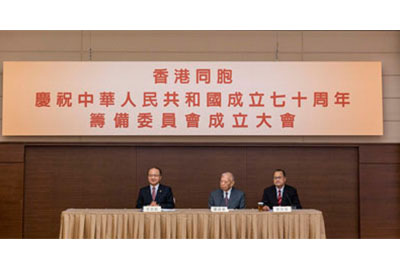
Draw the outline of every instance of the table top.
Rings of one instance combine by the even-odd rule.
[[[77,213],[86,214],[121,214],[132,213],[155,214],[179,214],[202,213],[210,213],[214,214],[218,213],[225,214],[231,213],[230,214],[238,213],[243,214],[256,214],[260,215],[269,214],[322,214],[322,212],[318,210],[312,209],[300,209],[292,210],[292,212],[284,212],[262,211],[258,211],[258,209],[229,209],[229,212],[211,212],[210,209],[195,208],[181,209],[165,209],[161,212],[144,212],[140,209],[100,209],[96,208],[80,209],[71,208],[64,211],[62,213],[71,214]]]

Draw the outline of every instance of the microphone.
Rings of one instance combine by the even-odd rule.
[[[294,206],[293,207],[292,202],[289,195],[288,196],[287,192],[284,191],[284,197],[286,195],[287,198],[289,202],[291,207],[293,208],[291,209],[296,209],[296,206]]]

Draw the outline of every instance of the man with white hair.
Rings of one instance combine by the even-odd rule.
[[[220,180],[220,189],[211,192],[208,202],[209,207],[216,206],[226,206],[230,209],[242,209],[246,207],[245,196],[244,192],[241,191],[234,188],[234,175],[230,172],[222,173]]]

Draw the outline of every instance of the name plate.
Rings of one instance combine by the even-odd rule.
[[[292,212],[292,207],[290,206],[274,206],[273,208],[273,212]]]
[[[144,206],[143,208],[143,212],[161,212],[162,210],[161,206]]]
[[[217,206],[212,206],[211,208],[211,212],[229,212],[228,207],[224,206],[225,207]]]

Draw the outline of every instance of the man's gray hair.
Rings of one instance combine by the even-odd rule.
[[[227,177],[230,177],[231,180],[234,181],[234,175],[230,172],[225,172],[221,174],[221,178],[223,175],[229,176]]]

